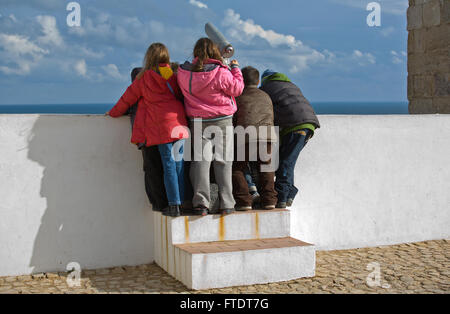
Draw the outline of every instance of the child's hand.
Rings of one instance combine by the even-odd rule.
[[[233,60],[230,62],[230,66],[239,66],[239,64],[237,60]]]

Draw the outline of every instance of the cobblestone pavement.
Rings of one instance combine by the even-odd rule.
[[[450,293],[450,240],[440,240],[375,248],[334,251],[317,251],[317,265],[315,277],[276,283],[200,291],[192,291],[171,277],[155,264],[145,265],[134,267],[120,267],[88,271],[84,271],[81,277],[81,286],[71,288],[66,284],[67,273],[55,273],[37,274],[32,276],[0,277],[0,293],[257,293],[414,293]],[[380,281],[376,282],[378,269]],[[376,284],[372,287],[368,285],[372,283]]]

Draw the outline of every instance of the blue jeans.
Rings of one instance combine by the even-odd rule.
[[[164,183],[168,200],[168,204],[172,206],[175,205],[180,205],[184,199],[185,187],[184,164],[183,156],[184,148],[184,140],[180,140],[175,142],[165,144],[157,145],[160,153],[163,166],[164,174]],[[175,144],[177,144],[177,149],[171,154]],[[174,157],[181,160],[175,161]]]
[[[254,174],[255,172],[253,168],[253,166],[249,161],[247,169],[244,171],[244,175],[245,179],[247,182],[250,194],[253,194],[257,192],[257,188],[256,184],[257,180],[256,176]]]
[[[294,199],[298,192],[298,190],[294,184],[294,172],[296,163],[300,153],[305,146],[310,136],[312,131],[308,129],[303,129],[289,133],[282,137],[280,146],[279,157],[279,167],[276,173],[275,189],[278,193],[278,203],[285,202],[289,199]]]

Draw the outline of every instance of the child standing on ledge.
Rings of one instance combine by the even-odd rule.
[[[145,187],[146,193],[152,206],[152,210],[161,212],[168,206],[168,202],[164,182],[163,167],[160,154],[157,145],[148,147],[143,144],[145,143],[138,143],[137,146],[142,153]],[[130,117],[132,128],[133,129],[135,119],[138,106],[138,102],[129,108],[128,113]],[[131,78],[131,82],[134,82],[138,74],[142,71],[142,67],[132,69]]]
[[[170,66],[170,57],[167,49],[162,43],[154,43],[148,49],[144,61],[144,66],[134,82],[130,85],[118,102],[108,114],[112,117],[118,117],[124,115],[130,106],[138,102],[136,117],[134,123],[131,142],[136,144],[141,143],[148,147],[157,145],[162,161],[164,173],[164,183],[169,206],[163,210],[163,215],[175,217],[180,216],[180,209],[184,196],[184,170],[183,163],[184,139],[188,138],[187,122],[182,101],[182,95],[177,83],[177,79]]]
[[[238,110],[234,117],[234,125],[243,129],[250,127],[254,127],[256,131],[254,135],[246,137],[245,143],[235,145],[235,158],[232,177],[233,181],[233,191],[236,202],[236,210],[241,211],[252,210],[253,200],[248,182],[252,180],[246,178],[250,160],[254,160],[257,166],[258,186],[257,190],[260,194],[260,200],[262,209],[268,210],[275,209],[277,201],[277,195],[274,188],[274,172],[263,171],[262,166],[271,164],[271,159],[262,158],[261,151],[271,155],[272,151],[272,142],[276,141],[276,138],[272,138],[274,119],[273,107],[271,99],[267,94],[258,88],[259,82],[259,70],[250,66],[248,66],[242,69],[245,86],[243,94],[236,99],[238,106]],[[239,160],[237,153],[240,149],[244,153],[243,160]]]
[[[212,163],[214,169],[215,179],[219,189],[220,211],[223,215],[233,213],[235,204],[232,191],[233,136],[226,136],[226,129],[232,126],[232,118],[237,109],[234,97],[241,95],[244,85],[241,71],[236,60],[231,61],[231,70],[222,63],[222,57],[217,46],[209,38],[200,38],[194,48],[194,59],[192,63],[188,62],[180,66],[178,74],[178,81],[185,98],[186,113],[190,120],[190,126],[194,147],[194,157],[191,163],[190,175],[194,194],[192,201],[195,215],[207,215],[211,205],[210,190],[210,168]],[[214,133],[204,132],[209,126],[221,131],[222,135],[219,140],[220,144],[213,147],[217,140]],[[195,150],[196,142],[201,142],[199,149]],[[217,152],[221,152],[223,157],[217,158]]]
[[[270,70],[266,70],[262,75],[262,83],[260,88],[269,95],[272,101],[274,110],[274,124],[280,128],[280,138],[279,167],[276,174],[275,188],[278,194],[278,199],[277,208],[285,208],[291,206],[298,191],[294,184],[294,172],[296,163],[300,153],[310,138],[314,135],[314,131],[320,127],[319,121],[310,103],[303,95],[300,89],[284,74]]]

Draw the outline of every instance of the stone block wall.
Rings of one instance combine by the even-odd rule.
[[[445,113],[450,114],[450,0],[409,0],[409,8],[407,13],[409,37],[408,38],[408,88],[409,112],[413,114],[440,113]]]

